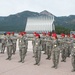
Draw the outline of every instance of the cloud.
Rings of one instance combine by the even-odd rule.
[[[44,10],[47,10],[53,14],[57,16],[62,16],[74,14],[75,16],[75,0],[0,0],[0,10],[1,8],[0,12],[0,16],[6,16],[12,14],[13,14],[27,10],[38,12],[40,12]]]

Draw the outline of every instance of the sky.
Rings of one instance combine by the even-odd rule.
[[[53,14],[53,15],[58,16],[64,16],[75,15],[75,0],[0,0],[0,16],[7,16],[13,14],[15,14],[23,11],[30,10],[28,11],[40,12],[44,10],[46,10]]]

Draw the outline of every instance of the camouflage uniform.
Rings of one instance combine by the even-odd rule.
[[[13,35],[14,36],[11,36],[13,46],[12,44],[12,47],[13,53],[14,55],[16,51],[16,47],[17,37]]]
[[[46,50],[46,41],[42,41],[42,52],[43,50],[45,55],[47,51]],[[43,35],[42,40],[46,40],[46,36],[44,36]]]
[[[33,50],[33,54],[35,54],[35,48],[34,50],[35,44],[35,37],[33,38],[34,40],[32,40]],[[34,57],[34,56],[33,55],[33,57]]]
[[[26,41],[24,37],[23,36],[19,38],[19,47],[20,57],[20,61],[18,61],[24,63],[24,59],[26,55],[27,49],[26,45]]]
[[[2,46],[2,38],[0,38],[0,47],[1,53],[3,53]]]
[[[61,49],[61,55],[62,59],[61,62],[66,62],[67,52],[68,47],[67,44],[66,38],[62,38],[61,41],[62,42],[61,46],[62,44]]]
[[[6,35],[3,35],[1,38],[2,42],[1,53],[4,53],[6,45]]]
[[[67,47],[68,45],[67,53],[67,57],[70,57],[72,45],[71,41],[73,40],[69,37],[67,37]]]
[[[33,65],[39,65],[40,64],[41,56],[41,40],[38,38],[39,39],[35,39],[35,47],[34,45],[35,53],[34,54],[36,63]]]
[[[71,53],[72,58],[71,59],[72,64],[73,68],[72,72],[75,71],[75,39],[73,42],[73,45]]]
[[[9,35],[8,37],[7,35],[6,39],[7,39],[6,43],[7,51],[8,58],[7,59],[11,60],[12,52],[12,40]]]
[[[23,37],[24,37],[26,44],[25,42],[26,48],[26,52],[27,54],[28,44],[28,38],[25,34]]]
[[[59,61],[60,51],[58,40],[56,39],[57,40],[53,40],[53,44],[52,55],[53,59],[52,57],[53,63],[54,65],[51,67],[57,69]]]
[[[50,36],[48,36],[46,40],[46,46],[47,54],[47,58],[45,58],[50,60],[51,58],[52,46],[52,40]]]

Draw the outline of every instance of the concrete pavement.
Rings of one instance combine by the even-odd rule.
[[[67,58],[67,62],[61,62],[61,58],[60,56],[60,61],[58,67],[58,69],[51,68],[53,64],[52,61],[53,60],[46,60],[46,54],[45,56],[42,52],[41,63],[40,61],[40,66],[35,65],[37,66],[34,65],[35,61],[36,60],[32,57],[33,55],[32,50],[32,46],[30,41],[29,44],[29,46],[27,54],[25,59],[25,63],[21,63],[17,62],[19,61],[19,54],[18,47],[17,45],[17,50],[16,54],[12,56],[12,60],[11,61],[7,60],[5,60],[7,57],[7,53],[3,54],[0,54],[0,75],[75,75],[75,72],[71,72],[72,68],[71,62],[71,58]]]

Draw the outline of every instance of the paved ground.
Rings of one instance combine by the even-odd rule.
[[[42,53],[41,61],[40,66],[38,66],[32,65],[35,63],[35,59],[31,56],[33,56],[32,50],[32,46],[30,41],[29,43],[29,47],[28,52],[25,59],[25,63],[18,63],[19,59],[19,54],[18,47],[17,45],[17,50],[16,54],[12,56],[12,60],[11,61],[7,60],[4,60],[7,58],[7,54],[6,53],[4,54],[0,54],[0,75],[75,75],[75,72],[71,72],[72,67],[71,64],[71,58],[67,58],[67,62],[66,63],[62,62],[59,62],[59,64],[58,69],[51,68],[53,64],[52,65],[52,60],[47,60],[45,59],[46,57],[47,56]],[[60,59],[61,61],[61,58]]]

